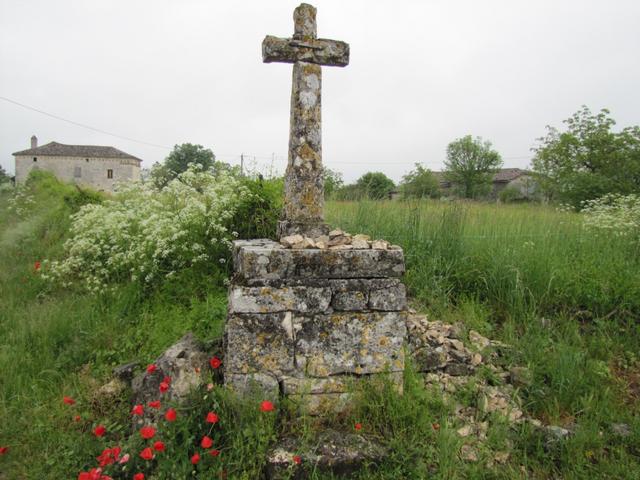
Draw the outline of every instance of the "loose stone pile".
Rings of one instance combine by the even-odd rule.
[[[371,248],[369,241],[361,237],[332,232],[325,248],[317,248],[324,239],[283,238],[281,244],[268,240],[235,241],[234,246],[235,275],[229,292],[229,312],[225,328],[225,383],[238,391],[245,391],[253,385],[275,397],[280,393],[300,402],[312,415],[327,410],[340,410],[346,401],[349,383],[371,375],[389,375],[400,389],[404,360],[406,291],[399,278],[404,271],[403,250],[395,248]],[[352,248],[355,237],[362,241],[363,249]],[[295,246],[314,242],[316,248]]]
[[[401,246],[393,245],[384,240],[377,240],[371,241],[370,236],[362,234],[351,235],[339,229],[329,231],[328,235],[320,235],[312,238],[299,234],[285,236],[280,239],[280,244],[286,248],[297,249],[305,249],[310,248],[340,250],[360,249],[401,250]]]

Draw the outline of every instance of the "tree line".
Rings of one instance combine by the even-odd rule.
[[[625,194],[640,192],[640,127],[634,126],[614,131],[615,122],[606,108],[594,114],[585,106],[564,122],[566,127],[563,131],[547,125],[547,134],[537,140],[529,174],[535,179],[539,196],[551,201],[570,205],[579,210],[585,202],[610,193]],[[377,200],[390,198],[393,193],[405,199],[426,198],[438,198],[444,195],[470,199],[485,199],[491,193],[493,177],[503,165],[502,156],[493,147],[490,141],[467,135],[453,141],[446,147],[445,172],[433,172],[418,163],[404,176],[398,185],[383,172],[366,172],[355,183],[345,184],[341,173],[325,167],[324,172],[325,196],[340,200],[356,200],[365,198]],[[154,165],[150,177],[157,185],[163,185],[185,170],[190,162],[213,171],[238,169],[216,160],[212,151],[201,146],[188,144],[177,145],[163,163]],[[506,189],[500,195],[502,200],[508,200],[510,192]],[[446,194],[443,190],[443,185],[447,185]]]

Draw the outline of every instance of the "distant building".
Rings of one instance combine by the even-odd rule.
[[[15,184],[23,183],[32,169],[40,169],[52,172],[62,181],[71,182],[92,187],[97,190],[113,191],[116,183],[140,180],[140,169],[141,159],[110,146],[74,145],[66,145],[55,142],[51,142],[39,147],[36,136],[31,136],[31,149],[13,153],[15,160]]]
[[[514,188],[519,194],[519,199],[530,199],[534,197],[538,190],[537,182],[533,176],[529,171],[517,168],[499,169],[494,175],[492,182],[492,188],[489,196],[496,200],[499,196],[500,192],[508,188]],[[432,172],[438,180],[444,196],[452,195],[454,186],[446,177],[445,172]]]

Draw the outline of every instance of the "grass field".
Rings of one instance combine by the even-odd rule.
[[[460,441],[450,420],[452,405],[445,405],[439,395],[424,388],[421,378],[409,365],[405,374],[405,394],[399,397],[392,389],[369,389],[359,393],[350,414],[326,421],[333,427],[350,428],[356,420],[388,446],[390,455],[380,467],[362,472],[359,478],[636,478],[640,477],[640,257],[637,243],[615,237],[600,237],[583,230],[579,215],[559,212],[546,206],[416,202],[328,202],[327,221],[352,233],[365,233],[397,243],[405,249],[407,267],[406,281],[415,307],[435,319],[459,323],[514,346],[508,362],[530,367],[534,382],[520,392],[527,413],[542,421],[571,428],[571,437],[549,449],[540,434],[524,425],[516,428],[496,422],[488,434],[488,446],[511,451],[509,462],[488,468],[484,461],[469,463],[458,459]],[[77,478],[77,472],[90,466],[105,444],[88,433],[99,422],[109,427],[111,443],[124,439],[127,414],[119,403],[104,405],[91,402],[96,387],[108,380],[112,366],[133,360],[148,363],[189,329],[202,339],[219,337],[226,312],[226,291],[218,286],[193,286],[181,277],[150,293],[125,285],[113,292],[93,296],[47,285],[34,270],[34,262],[58,256],[69,225],[68,217],[80,201],[68,187],[54,186],[39,191],[31,214],[19,218],[7,210],[8,193],[0,198],[0,446],[10,446],[0,458],[0,478]],[[250,405],[228,397],[221,389],[194,407],[195,417],[215,403],[220,409],[222,419],[218,442],[223,452],[217,464],[189,465],[189,443],[174,445],[175,464],[158,469],[154,478],[191,478],[194,470],[200,478],[217,478],[223,469],[228,478],[257,478],[272,435],[295,432],[311,439],[318,420],[303,418],[295,421],[284,403],[280,408],[278,427],[263,420]],[[82,422],[71,422],[69,410],[60,400],[64,394],[76,397]],[[627,423],[632,431],[624,438],[611,429],[614,423]],[[472,394],[458,398],[458,402],[474,402]],[[431,427],[436,422],[443,427],[437,432]]]

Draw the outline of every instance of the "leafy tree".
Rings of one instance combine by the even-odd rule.
[[[348,185],[344,185],[335,191],[335,199],[340,200],[352,201],[359,200],[363,198],[364,194],[360,188],[355,184],[350,184]]]
[[[485,194],[490,190],[493,175],[502,165],[502,160],[500,154],[492,148],[491,142],[483,141],[481,137],[472,138],[471,134],[450,143],[447,147],[447,157],[445,161],[446,177],[454,186],[464,198],[476,198]]]
[[[323,168],[324,192],[325,198],[331,197],[337,190],[343,186],[344,182],[342,177],[342,173],[334,171],[326,167]]]
[[[415,164],[415,169],[404,175],[400,187],[403,199],[416,198],[437,198],[440,196],[439,181],[430,170],[426,169],[418,163]]]
[[[596,114],[592,114],[588,107],[584,107],[564,122],[567,126],[567,131],[561,132],[550,126],[546,127],[549,133],[544,137],[537,140],[541,143],[534,148],[535,154],[532,165],[541,186],[548,198],[570,204],[579,210],[583,202],[611,193],[628,194],[640,191],[640,126],[627,127],[618,132],[611,131],[616,122],[609,116],[609,111],[605,109]]]
[[[10,177],[7,174],[3,167],[0,164],[0,184],[5,183],[10,181]]]
[[[368,172],[363,175],[357,180],[356,184],[359,190],[367,197],[373,199],[383,199],[388,197],[390,192],[394,190],[395,186],[394,182],[383,173],[379,172]]]
[[[174,148],[166,158],[162,164],[157,163],[153,165],[150,174],[151,179],[156,186],[161,187],[187,170],[189,164],[193,163],[201,166],[206,170],[213,168],[215,161],[215,157],[213,153],[210,149],[206,149],[202,146],[189,143],[182,143],[184,144],[174,146]]]

